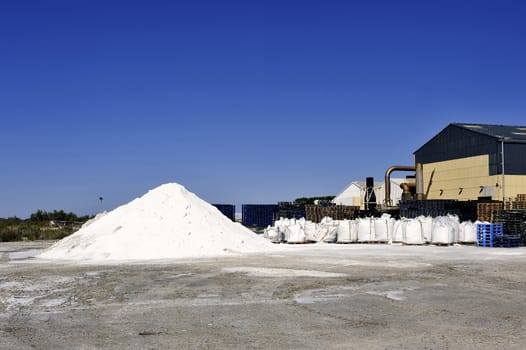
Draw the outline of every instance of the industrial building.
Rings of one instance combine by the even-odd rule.
[[[526,192],[526,126],[513,126],[453,123],[449,125],[421,147],[414,153],[415,165],[421,164],[423,169],[423,181],[424,199],[443,199],[472,200],[481,199],[504,200]]]

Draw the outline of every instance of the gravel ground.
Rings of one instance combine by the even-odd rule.
[[[311,349],[523,349],[526,342],[526,248],[501,248],[365,245],[299,245],[283,247],[283,252],[223,258],[152,262],[147,264],[136,262],[93,265],[42,261],[32,258],[51,242],[0,243],[0,349]]]

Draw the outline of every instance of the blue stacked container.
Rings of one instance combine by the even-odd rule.
[[[487,247],[495,247],[498,239],[503,236],[503,224],[477,224],[477,238],[478,246]]]
[[[274,205],[266,204],[268,205],[254,204],[243,204],[242,207],[242,225],[249,227],[254,227],[263,228],[273,224],[278,214],[278,205]]]
[[[214,206],[224,215],[233,221],[235,221],[235,205],[229,204],[211,204]]]

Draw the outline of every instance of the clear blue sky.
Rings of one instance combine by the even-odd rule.
[[[380,181],[388,165],[412,165],[414,151],[451,122],[463,122],[526,125],[526,6],[520,1],[174,1],[5,0],[0,2],[0,153],[0,218],[15,215],[23,218],[37,210],[61,209],[79,214],[93,214],[100,210],[99,196],[104,196],[103,209],[110,210],[165,182],[179,182],[209,202],[232,203],[271,203],[303,196],[338,194],[349,182],[373,176]]]

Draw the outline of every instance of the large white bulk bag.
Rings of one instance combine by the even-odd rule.
[[[333,224],[335,220],[334,221],[331,217],[327,217],[327,215],[325,218],[324,216],[320,222],[320,224],[324,224],[329,225]]]
[[[317,227],[317,231],[315,237],[315,241],[318,242],[322,241],[328,233],[328,229],[327,226],[320,224],[318,224]]]
[[[392,240],[392,234],[394,227],[394,221],[389,214],[383,214],[380,218],[376,218],[372,219],[374,224],[375,241],[386,242]]]
[[[454,231],[454,238],[453,242],[455,243],[459,241],[460,222],[458,216],[456,215],[447,215],[448,223],[450,224]]]
[[[432,234],[432,243],[437,244],[453,244],[455,237],[455,229],[451,224],[447,218],[439,217],[434,220]]]
[[[400,220],[396,220],[395,224],[394,225],[392,239],[393,242],[402,242],[404,241],[403,230],[403,223],[408,219],[402,219]]]
[[[288,218],[280,218],[280,226],[286,227],[290,225],[290,219]]]
[[[481,223],[478,221],[474,223],[473,223],[469,221],[465,222],[462,222],[460,225],[459,238],[459,242],[466,243],[476,243],[477,241],[477,223]]]
[[[336,221],[329,217],[324,217],[318,225],[317,228],[317,241],[330,242],[335,242],[336,240],[338,226]]]
[[[287,233],[286,229],[290,222],[289,219],[281,218],[280,219],[275,221],[274,224],[274,226],[278,231],[280,235],[280,239],[287,240]]]
[[[289,232],[288,228],[289,226],[282,223],[278,228],[279,234],[280,232],[281,237],[284,241],[288,241],[289,237],[290,230]]]
[[[432,239],[433,222],[433,218],[429,216],[420,216],[416,218],[421,224],[422,230],[422,234],[424,238],[425,242],[429,243]]]
[[[347,243],[352,242],[351,233],[351,221],[347,220],[342,220],[338,222],[337,237],[337,242],[342,243]]]
[[[352,242],[356,242],[358,239],[358,222],[355,220],[351,220],[350,223],[350,230],[351,240]]]
[[[394,231],[394,227],[397,220],[396,220],[390,216],[392,215],[387,214],[383,214],[381,218],[388,220],[388,227],[390,236],[392,236],[392,235]]]
[[[357,219],[358,225],[358,241],[361,242],[371,242],[375,240],[374,227],[371,218],[367,217],[368,218],[361,218]]]
[[[338,225],[333,223],[334,224],[328,225],[326,225],[326,232],[322,238],[323,243],[324,242],[331,243],[336,241],[337,237]]]
[[[345,243],[356,242],[358,235],[358,225],[356,220],[343,220],[339,222],[337,234],[337,242]]]
[[[459,229],[458,238],[458,242],[465,242],[465,239],[466,227],[470,225],[472,223],[468,222],[462,222],[461,224],[460,222]]]
[[[286,230],[288,239],[287,240],[288,243],[303,243],[306,241],[305,238],[305,233],[301,226],[299,224],[295,223],[295,224],[287,226]]]
[[[279,228],[268,226],[264,231],[264,237],[268,239],[272,242],[277,243],[281,241],[281,235],[278,229]]]
[[[422,223],[417,219],[410,219],[406,221],[405,220],[403,229],[404,231],[404,244],[422,244],[426,243],[423,231]]]
[[[388,224],[387,220],[379,218],[376,218],[371,221],[374,227],[375,236],[374,239],[376,241],[387,241],[388,239],[389,234],[388,229]]]
[[[305,236],[306,241],[317,242],[318,240],[317,234],[318,230],[317,228],[317,224],[311,221],[306,221],[305,224],[304,228]]]
[[[317,228],[317,241],[330,242],[335,242],[337,234],[338,226],[338,222],[329,217],[324,217],[318,225]]]

